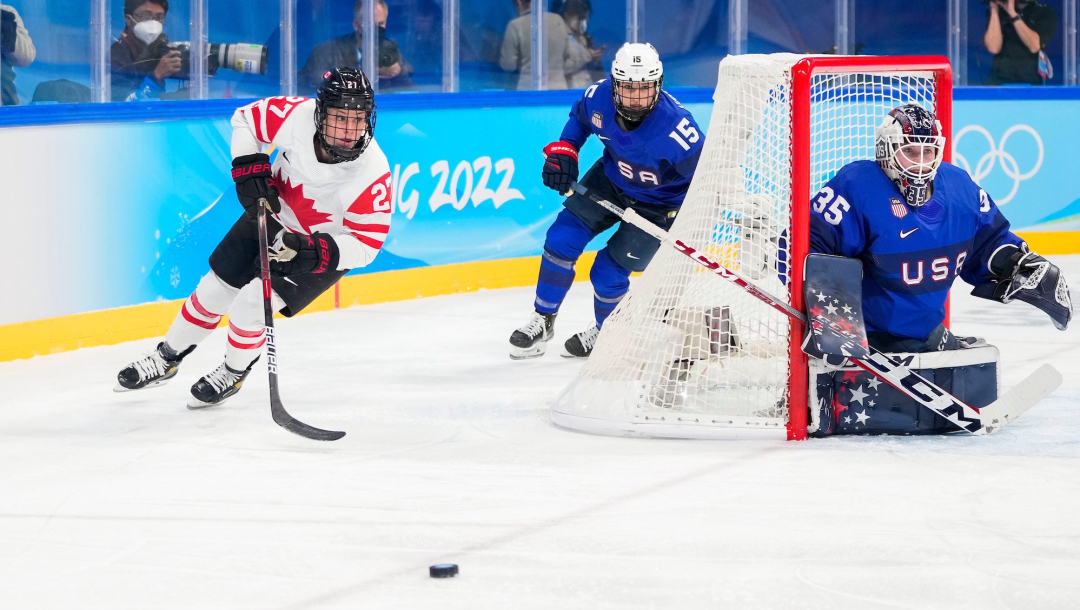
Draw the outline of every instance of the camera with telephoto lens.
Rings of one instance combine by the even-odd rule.
[[[268,48],[263,45],[244,43],[229,43],[225,44],[211,43],[206,46],[208,50],[207,61],[207,76],[215,76],[219,68],[225,68],[248,74],[258,74],[263,75],[267,74],[268,58]],[[189,80],[190,70],[190,59],[191,43],[186,41],[168,43],[168,49],[180,51],[181,67],[179,72],[170,77],[181,80]]]
[[[379,41],[378,56],[378,66],[381,68],[387,67],[399,62],[401,57],[399,48],[396,42],[390,39],[383,39]]]

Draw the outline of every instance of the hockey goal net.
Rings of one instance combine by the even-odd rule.
[[[807,253],[810,197],[844,165],[855,160],[874,159],[874,129],[892,108],[912,101],[936,112],[947,138],[951,133],[951,68],[944,57],[849,57],[780,54],[731,56],[722,60],[704,149],[693,182],[670,233],[803,312],[802,261]],[[552,406],[553,421],[561,426],[595,433],[683,438],[804,438],[806,434],[808,385],[807,362],[800,348],[802,326],[668,247],[663,247],[605,323],[590,359]]]

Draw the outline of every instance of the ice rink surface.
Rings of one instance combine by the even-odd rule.
[[[1055,363],[1067,380],[1057,392],[998,434],[987,437],[884,438],[850,437],[794,443],[654,440],[596,437],[553,427],[547,407],[581,365],[558,356],[558,344],[588,324],[592,290],[577,283],[557,322],[555,345],[539,360],[513,362],[507,356],[507,337],[530,312],[532,289],[480,292],[313,314],[279,322],[282,394],[291,414],[310,424],[349,432],[337,443],[312,442],[286,432],[270,420],[265,366],[257,365],[242,392],[221,407],[192,412],[184,407],[190,384],[221,362],[226,335],[220,329],[187,359],[175,381],[159,388],[117,395],[111,389],[118,369],[157,343],[149,340],[0,364],[0,607],[16,609],[182,609],[435,608],[445,609],[692,608],[1077,608],[1080,593],[1080,329],[1057,332],[1044,314],[1019,302],[1007,306],[974,299],[959,282],[954,293],[953,328],[961,335],[982,335],[1001,348],[1003,391],[1045,362]],[[428,577],[429,564],[459,563],[460,577],[442,580]],[[1080,256],[1053,258],[1080,283]]]

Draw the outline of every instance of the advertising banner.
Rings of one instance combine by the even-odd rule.
[[[6,266],[5,299],[0,300],[0,325],[186,297],[208,270],[207,257],[241,212],[230,176],[230,116],[211,119],[55,125],[0,129],[0,206],[8,222],[5,245],[12,258]],[[558,137],[570,109],[568,105],[478,108],[379,110],[375,135],[389,159],[393,175],[394,214],[388,240],[375,262],[360,273],[539,255],[547,228],[561,208],[561,198],[541,184],[542,147]],[[957,101],[954,108],[955,162],[969,171],[999,204],[1016,229],[1031,231],[1080,230],[1080,178],[1073,162],[1073,144],[1080,140],[1080,125],[1061,119],[1075,114],[1075,100],[1009,101]],[[600,155],[601,147],[593,138],[581,153],[582,174]],[[707,133],[711,104],[687,104]]]

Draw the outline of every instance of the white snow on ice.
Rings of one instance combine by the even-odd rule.
[[[509,289],[360,307],[280,321],[281,379],[286,406],[301,421],[349,433],[337,443],[319,443],[291,435],[270,420],[265,367],[258,365],[241,393],[221,407],[194,412],[184,408],[189,384],[219,364],[226,336],[220,329],[186,360],[178,377],[166,386],[122,395],[110,391],[118,369],[157,343],[147,340],[0,364],[0,607],[17,609],[478,608],[1076,608],[1080,603],[1080,329],[1058,332],[1043,314],[1021,303],[1005,306],[971,298],[960,284],[954,294],[953,329],[986,337],[1002,349],[1004,391],[1044,362],[1054,362],[1067,379],[1059,390],[1000,433],[989,437],[835,438],[794,443],[654,440],[596,437],[552,426],[547,405],[575,374],[581,363],[558,357],[558,343],[585,326],[591,314],[591,290],[578,283],[558,320],[555,345],[539,360],[513,362],[507,356],[507,337],[530,312],[532,289]],[[457,579],[431,579],[429,564],[459,563]],[[1080,282],[1080,256],[1054,258]]]

